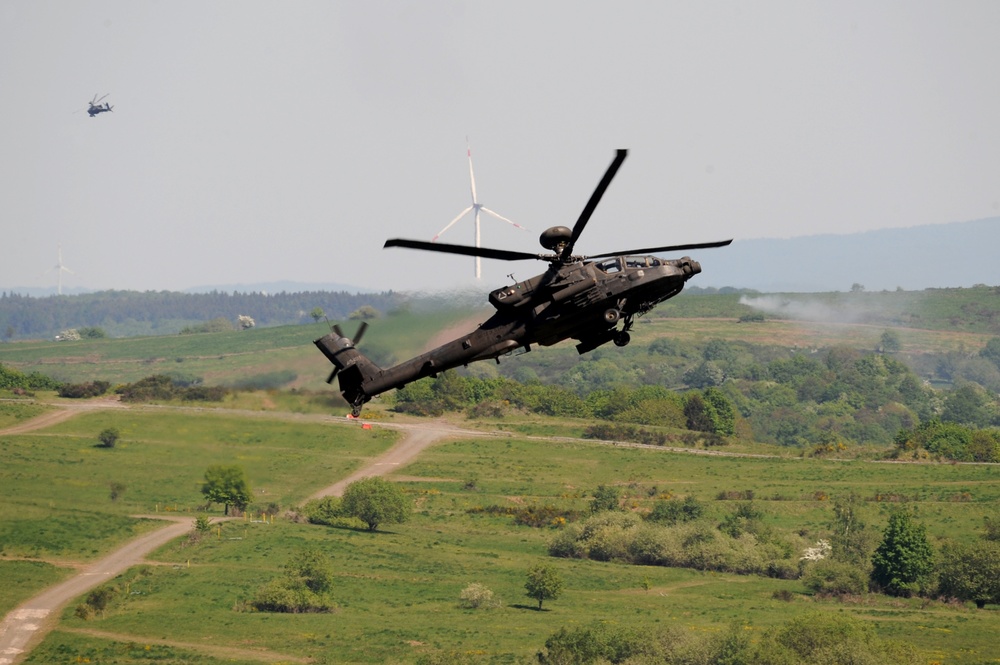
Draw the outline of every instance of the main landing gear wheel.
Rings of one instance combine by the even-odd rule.
[[[621,316],[621,312],[617,309],[612,308],[605,311],[604,315],[604,319],[607,323],[612,324],[617,323]]]
[[[623,347],[630,343],[630,336],[628,332],[623,331],[615,335],[613,339],[614,344],[619,347]]]

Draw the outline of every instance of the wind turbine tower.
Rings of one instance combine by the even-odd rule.
[[[470,146],[467,137],[467,153],[469,164],[472,204],[464,210],[432,238],[433,243],[468,213],[473,212],[475,227],[475,248],[481,247],[480,212],[486,213],[521,230],[528,230],[528,229],[504,217],[484,206],[478,202]],[[481,278],[481,258],[477,256],[475,260],[475,276],[477,280]]]
[[[71,274],[75,274],[63,264],[61,250],[61,246],[58,247],[58,258],[57,263],[53,268],[57,273],[57,294],[62,296],[62,273],[65,272]]]

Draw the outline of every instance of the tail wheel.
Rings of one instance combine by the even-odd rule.
[[[615,345],[619,347],[623,347],[630,343],[630,337],[629,333],[623,331],[617,334],[613,339]]]
[[[621,317],[621,312],[617,309],[612,308],[605,311],[604,315],[604,319],[606,323],[610,324],[614,324],[618,322]]]

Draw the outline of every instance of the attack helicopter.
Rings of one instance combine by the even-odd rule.
[[[98,98],[96,93],[93,99],[88,103],[89,107],[87,111],[90,117],[94,117],[99,114],[105,112],[112,112],[113,108],[109,103],[100,104],[100,102],[107,97],[110,93]]]
[[[533,253],[402,239],[388,239],[383,248],[398,247],[508,261],[539,260],[549,263],[548,269],[540,275],[493,290],[487,298],[497,312],[475,330],[426,353],[386,369],[379,367],[356,348],[368,325],[363,320],[352,340],[335,324],[331,332],[313,342],[334,366],[326,382],[331,383],[339,376],[340,393],[352,408],[352,416],[358,417],[364,404],[379,394],[440,372],[475,362],[531,351],[532,345],[550,346],[569,338],[579,341],[576,348],[581,355],[611,341],[619,347],[628,345],[634,321],[659,303],[680,294],[687,280],[702,271],[700,264],[687,256],[677,259],[658,258],[655,253],[728,246],[733,240],[623,250],[587,256],[573,254],[574,247],[628,152],[619,150],[573,227],[553,226],[542,233],[539,240],[546,253]]]

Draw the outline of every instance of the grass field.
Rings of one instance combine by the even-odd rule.
[[[166,663],[277,662],[353,663],[413,662],[423,655],[488,662],[530,662],[552,632],[598,620],[648,627],[671,624],[710,634],[737,620],[757,632],[813,609],[859,616],[873,623],[881,635],[914,643],[929,662],[974,663],[989,660],[1000,624],[1000,612],[920,600],[872,596],[849,603],[813,598],[798,581],[547,557],[547,545],[558,529],[515,526],[509,518],[468,513],[470,507],[551,504],[584,510],[597,484],[615,484],[627,494],[626,504],[642,511],[656,494],[695,495],[720,519],[734,503],[715,499],[719,492],[752,490],[774,528],[798,534],[804,544],[822,536],[832,514],[830,498],[850,491],[908,501],[936,544],[941,538],[972,539],[984,516],[1000,506],[1000,469],[994,466],[880,463],[789,458],[718,457],[581,442],[529,439],[513,434],[442,442],[394,473],[414,505],[410,521],[375,531],[301,524],[280,518],[269,524],[230,522],[200,541],[177,540],[152,555],[156,564],[127,572],[128,594],[100,617],[84,622],[68,606],[59,625],[26,663],[72,662]],[[57,563],[97,556],[148,525],[129,516],[167,507],[193,508],[202,502],[199,481],[208,464],[237,463],[245,467],[260,501],[290,507],[389,446],[395,435],[377,426],[371,431],[314,422],[312,417],[259,413],[151,408],[86,414],[38,432],[0,438],[0,509],[8,518],[0,523],[0,575],[17,583],[0,588],[0,607],[11,607],[39,587],[64,575],[66,569],[21,561],[25,555]],[[281,572],[282,565],[307,544],[321,547],[335,565],[334,614],[284,615],[235,611],[239,603]],[[567,583],[564,594],[538,611],[523,590],[526,568],[542,560],[554,566]],[[474,581],[488,586],[504,603],[498,610],[459,609],[459,592]],[[96,434],[107,425],[120,428],[123,440],[111,450],[95,448]],[[117,502],[108,498],[108,482],[123,477],[128,489]],[[873,519],[881,525],[891,504],[869,502]],[[790,591],[790,600],[776,600],[774,591]]]

